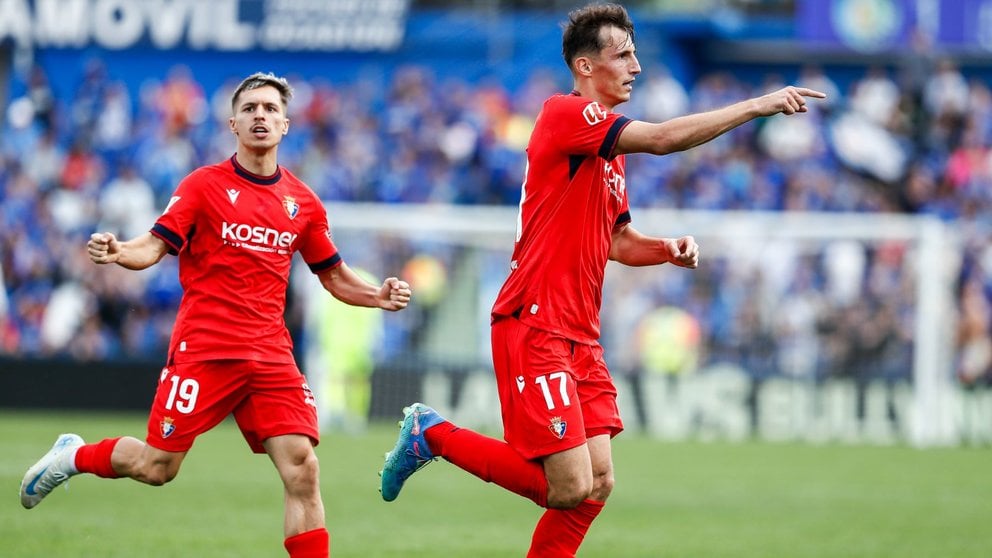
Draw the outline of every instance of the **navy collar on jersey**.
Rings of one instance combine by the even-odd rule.
[[[230,160],[236,173],[243,178],[258,185],[271,185],[277,183],[281,178],[281,167],[277,166],[276,172],[270,176],[260,176],[249,171],[240,165],[237,160],[235,153]]]

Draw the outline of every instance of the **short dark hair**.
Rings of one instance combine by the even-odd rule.
[[[235,104],[238,98],[243,92],[260,88],[266,86],[274,87],[279,93],[284,112],[287,110],[289,101],[293,95],[293,89],[287,80],[270,72],[268,73],[256,72],[243,80],[235,90],[231,99],[232,110],[236,110]]]
[[[571,69],[572,63],[576,57],[582,54],[601,51],[606,45],[602,41],[600,31],[605,26],[614,26],[626,31],[633,41],[634,29],[633,23],[624,7],[617,4],[592,4],[585,7],[577,9],[569,13],[567,22],[564,26],[562,46],[562,53],[567,66]]]

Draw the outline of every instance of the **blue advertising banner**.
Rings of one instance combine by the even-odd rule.
[[[814,48],[839,48],[868,53],[895,51],[909,46],[914,33],[918,32],[929,38],[933,45],[948,50],[992,50],[992,0],[798,0],[796,18],[797,37],[806,46]]]
[[[195,50],[242,51],[258,50],[279,51],[388,51],[397,49],[403,40],[409,0],[69,0],[0,0],[0,42],[12,41],[20,48],[82,48],[93,46],[115,50],[142,47],[164,50],[183,48]]]
[[[891,50],[907,43],[916,21],[915,0],[800,0],[797,4],[797,34],[806,45],[817,47],[841,47],[862,52],[878,52]]]
[[[943,45],[963,47],[980,47],[986,50],[992,50],[992,0],[958,0],[954,2],[940,2],[938,42]]]

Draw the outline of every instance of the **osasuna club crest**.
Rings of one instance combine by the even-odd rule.
[[[168,438],[175,430],[175,426],[173,423],[173,418],[167,417],[160,423],[161,427],[162,438]]]
[[[300,206],[296,203],[295,198],[288,196],[284,196],[283,205],[287,212],[288,216],[292,219],[296,217],[299,212]]]
[[[567,426],[567,422],[560,417],[553,417],[549,426],[549,428],[559,439],[563,438],[566,432]]]

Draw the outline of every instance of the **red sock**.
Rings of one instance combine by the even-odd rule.
[[[103,478],[118,478],[121,476],[113,470],[111,459],[112,451],[121,437],[105,439],[98,443],[84,445],[78,448],[75,457],[75,466],[78,471],[82,473],[91,473]]]
[[[532,539],[532,543],[527,558],[573,558],[584,539],[586,533],[592,523],[604,507],[605,503],[586,499],[575,508],[566,510],[558,509],[551,509],[547,510],[537,524]]]
[[[443,457],[450,462],[485,481],[494,483],[504,488],[533,501],[543,508],[547,505],[547,482],[543,467],[539,462],[526,460],[506,443],[454,425],[445,421],[426,430],[424,435],[434,455]]]
[[[289,554],[290,558],[329,558],[330,554],[329,547],[330,539],[328,531],[324,528],[319,528],[308,531],[286,538],[284,542],[284,546]]]

